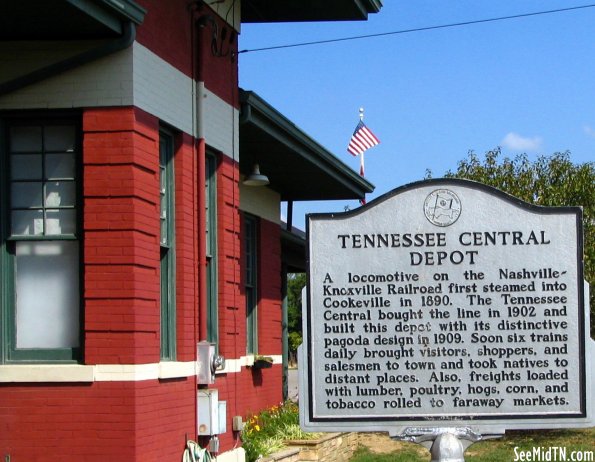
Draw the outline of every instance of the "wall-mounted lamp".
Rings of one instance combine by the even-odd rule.
[[[260,173],[259,166],[258,164],[254,164],[252,172],[244,181],[243,184],[249,186],[264,186],[270,184],[269,180],[267,176]]]

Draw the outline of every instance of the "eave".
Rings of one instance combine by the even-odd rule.
[[[374,190],[374,186],[300,129],[255,93],[241,90],[240,95],[241,108],[240,117],[240,171],[247,176],[255,163],[259,164],[261,172],[269,177],[270,183],[269,187],[280,194],[281,200],[288,201],[353,199],[360,199]]]
[[[282,1],[276,0],[243,0],[242,5],[242,23],[290,22],[339,21],[367,20],[368,14],[379,12],[382,6],[382,0],[286,0]]]
[[[123,23],[128,22],[139,24],[143,22],[146,10],[132,0],[33,0],[21,1],[7,0],[0,2],[0,40],[16,41],[21,40],[90,40],[115,38],[123,34]]]

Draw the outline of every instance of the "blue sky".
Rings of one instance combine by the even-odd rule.
[[[381,144],[366,152],[366,178],[377,187],[369,200],[404,184],[423,179],[426,169],[431,169],[434,177],[440,177],[473,149],[478,155],[498,146],[510,157],[525,152],[531,157],[569,150],[573,163],[595,161],[595,7],[577,10],[480,24],[318,45],[244,53],[240,54],[240,85],[245,89],[254,91],[355,170],[359,171],[359,160],[346,153],[347,143],[358,121],[358,108],[365,108],[365,123],[381,139]],[[240,50],[420,28],[586,5],[590,0],[385,0],[381,11],[362,22],[242,25]],[[305,213],[342,211],[345,206],[358,207],[358,201],[298,202],[294,206],[294,224],[303,227]]]

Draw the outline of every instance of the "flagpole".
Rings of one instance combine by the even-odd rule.
[[[359,121],[347,147],[347,151],[354,156],[360,156],[360,176],[365,177],[365,157],[364,152],[368,149],[380,143],[379,139],[366,127],[363,121],[364,117],[364,108],[360,106],[359,111],[360,122]],[[365,205],[365,197],[360,202]]]
[[[360,176],[364,177],[365,176],[364,161],[364,154],[363,151],[360,155]]]
[[[364,157],[364,153],[363,151],[360,155],[360,176],[364,177],[365,175],[365,168],[364,164],[365,162]],[[359,109],[359,113],[360,121],[363,122],[364,118],[364,109],[365,108],[361,107]]]

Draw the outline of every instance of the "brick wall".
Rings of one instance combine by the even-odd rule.
[[[280,355],[282,351],[282,326],[281,283],[281,232],[279,224],[260,219],[259,276],[259,295],[258,308],[259,352],[265,355]]]
[[[84,252],[85,364],[151,363],[159,361],[159,230],[158,120],[139,110],[132,108],[88,109],[83,115],[84,189]]]
[[[198,239],[197,218],[197,188],[196,184],[197,174],[197,154],[192,137],[186,135],[178,135],[176,139],[176,151],[174,156],[176,227],[175,245],[176,251],[176,281],[177,361],[191,361],[195,360],[199,329],[198,300],[198,245],[202,245],[203,241]]]
[[[32,388],[26,385],[4,384],[0,387],[0,456],[10,455],[12,461],[43,461],[48,460],[66,462],[92,462],[141,460],[146,461],[179,461],[183,452],[185,434],[194,435],[195,406],[193,390],[195,386],[194,380],[182,379],[169,381],[115,382],[101,382],[90,384],[57,385]]]
[[[83,117],[84,147],[84,261],[85,345],[84,362],[88,364],[132,364],[159,362],[159,211],[158,148],[159,126],[156,119],[135,108],[87,110]],[[43,453],[53,460],[178,460],[184,447],[185,434],[195,435],[195,377],[131,382],[103,382],[35,387],[12,385],[2,386],[0,408],[8,411],[0,419],[8,428],[1,430],[0,445],[14,459],[42,460]],[[178,352],[180,360],[192,360],[194,356],[195,334],[196,286],[194,223],[194,157],[191,139],[179,135],[175,155],[177,264]],[[36,447],[30,448],[33,439]]]
[[[218,194],[217,211],[218,215],[219,291],[219,315],[220,353],[227,358],[237,359],[246,355],[246,316],[243,283],[244,260],[242,215],[239,210],[239,165],[226,156],[219,156],[217,175]],[[220,437],[222,450],[226,450],[239,443],[239,435],[231,431],[231,418],[237,415],[245,417],[262,409],[279,403],[282,399],[282,365],[275,365],[269,369],[243,368],[237,373],[218,376],[213,387],[219,390],[219,399],[227,401],[227,412],[228,432]],[[278,225],[261,219],[261,236],[259,277],[262,282],[259,303],[259,350],[264,354],[281,355],[281,294],[280,229]]]
[[[237,60],[211,55],[208,30],[203,30],[200,45],[202,59],[196,69],[192,49],[197,44],[191,28],[196,17],[185,0],[139,0],[148,10],[144,24],[138,28],[137,42],[128,49],[35,86],[34,90],[21,91],[3,107],[82,107],[83,155],[83,275],[82,279],[84,318],[83,364],[154,364],[159,362],[160,339],[159,286],[159,120],[190,133],[195,130],[192,101],[193,79],[206,82],[207,143],[229,151],[220,155],[217,175],[218,189],[219,301],[221,354],[234,360],[246,355],[245,304],[241,282],[241,226],[239,208],[239,165],[228,157],[237,157]],[[196,379],[192,376],[173,379],[55,384],[0,384],[0,456],[11,455],[11,460],[112,461],[178,461],[181,457],[186,437],[196,437]],[[177,134],[175,155],[177,347],[178,361],[194,361],[199,319],[198,306],[198,246],[205,244],[197,232],[198,212],[203,206],[197,202],[197,152],[190,134]],[[239,435],[231,430],[231,416],[245,416],[282,400],[281,365],[263,371],[249,368],[218,378],[215,386],[228,404],[228,430],[221,438],[222,452],[240,444]],[[280,354],[280,246],[278,226],[262,220],[261,288],[260,319],[261,350],[266,354]]]
[[[217,174],[217,211],[218,231],[217,235],[218,243],[218,288],[220,347],[221,354],[229,358],[238,358],[246,354],[245,310],[245,298],[241,289],[241,281],[240,262],[241,254],[240,235],[239,192],[238,188],[239,174],[239,165],[226,156],[220,156]]]

